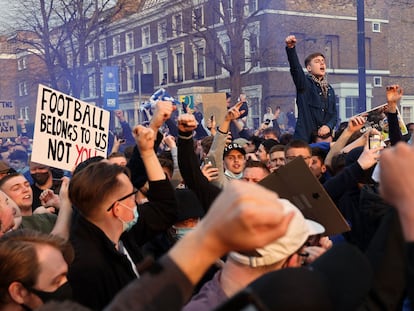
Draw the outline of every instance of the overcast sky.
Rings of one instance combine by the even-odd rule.
[[[12,11],[10,11],[13,1],[25,1],[23,0],[0,0],[0,31],[3,32],[5,28],[6,29],[8,28],[7,25],[10,24],[10,14],[14,15]]]

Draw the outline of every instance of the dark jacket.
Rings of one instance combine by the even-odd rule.
[[[180,132],[177,145],[178,153],[178,161],[180,172],[187,187],[195,193],[199,200],[205,212],[207,212],[209,208],[215,199],[220,193],[221,189],[209,182],[206,177],[202,174],[197,157],[194,151],[194,145],[192,135],[192,133],[185,132]]]
[[[290,70],[297,92],[296,102],[298,110],[298,116],[295,129],[294,136],[295,139],[300,139],[310,143],[312,132],[318,130],[321,126],[326,125],[332,130],[336,126],[337,120],[337,114],[335,94],[333,89],[329,84],[328,94],[327,99],[324,98],[320,85],[314,81],[310,76],[305,74],[297,56],[295,48],[286,48],[288,59],[290,66]]]
[[[75,258],[69,269],[68,278],[73,290],[74,300],[94,310],[102,310],[121,289],[137,277],[133,270],[130,262],[126,256],[118,251],[113,243],[102,230],[90,222],[81,215],[71,233],[71,240],[75,253]],[[132,229],[121,236],[121,240],[135,264],[143,258],[139,247],[161,231],[165,230],[175,222],[177,209],[173,189],[169,181],[163,180],[150,183],[148,197],[150,201],[138,206],[139,219],[137,223]]]

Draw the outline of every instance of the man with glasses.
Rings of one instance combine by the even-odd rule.
[[[312,150],[308,143],[302,140],[293,140],[285,146],[285,155],[286,163],[290,162],[299,156],[302,157],[308,166],[311,167],[312,163]]]
[[[176,220],[177,208],[173,188],[167,179],[154,150],[154,141],[155,137],[153,129],[137,126],[134,130],[134,135],[148,176],[149,188],[147,195],[149,201],[139,205],[135,202],[137,191],[131,182],[127,168],[101,161],[85,167],[74,175],[69,186],[69,196],[74,206],[79,210],[80,214],[71,233],[71,239],[75,252],[75,258],[69,269],[68,279],[73,288],[74,300],[94,310],[102,310],[121,289],[140,275],[135,265],[143,259],[140,246],[159,233],[169,228]]]

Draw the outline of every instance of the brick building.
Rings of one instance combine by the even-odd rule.
[[[127,118],[132,125],[138,122],[138,103],[147,100],[150,92],[138,93],[137,84],[138,73],[145,78],[152,77],[154,90],[164,86],[173,96],[185,89],[197,87],[213,92],[230,91],[229,73],[205,55],[206,41],[192,39],[189,34],[196,23],[214,29],[222,49],[231,55],[231,45],[222,22],[214,16],[212,9],[214,0],[199,0],[186,7],[179,3],[189,1],[144,0],[136,3],[136,12],[116,19],[105,34],[92,45],[88,46],[88,84],[83,94],[83,100],[101,105],[103,100],[101,75],[103,66],[119,66],[119,103],[121,108],[127,112]],[[251,65],[252,53],[260,52],[261,56],[254,64],[254,68],[247,74],[241,76],[241,90],[247,94],[250,104],[250,125],[257,125],[261,120],[267,106],[274,107],[281,106],[284,113],[294,108],[295,90],[290,75],[285,51],[284,38],[291,33],[298,37],[297,51],[301,60],[314,51],[322,51],[327,57],[329,81],[335,88],[340,119],[344,120],[356,113],[358,102],[357,17],[354,1],[345,1],[340,5],[328,4],[332,1],[292,0],[248,0],[245,7],[246,15],[260,9],[249,21],[250,42],[244,46],[242,72]],[[376,0],[375,5],[366,0],[365,13],[365,25],[367,110],[385,102],[384,86],[391,83],[401,84],[406,91],[401,103],[403,115],[406,122],[414,120],[414,87],[410,83],[413,76],[414,61],[406,51],[414,44],[410,37],[414,29],[411,18],[414,7],[388,7],[385,0]],[[30,99],[21,94],[20,89],[25,76],[22,70],[16,70],[14,85],[16,100],[22,108],[29,107],[30,115],[33,111],[27,103],[34,103]],[[15,54],[14,65],[18,68],[18,59],[22,60],[26,56]],[[227,8],[233,7],[238,0],[227,0]],[[0,81],[0,93],[3,85]]]

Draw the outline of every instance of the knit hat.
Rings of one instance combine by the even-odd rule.
[[[243,147],[238,144],[233,142],[234,143],[231,143],[225,147],[223,155],[223,158],[227,156],[232,150],[236,150],[243,154],[244,156],[246,153],[246,152]]]
[[[283,206],[285,214],[286,213],[293,211],[294,215],[284,236],[281,237],[262,248],[255,249],[255,251],[248,254],[246,253],[231,252],[229,255],[231,259],[244,265],[254,267],[267,266],[278,262],[288,257],[298,251],[302,247],[309,237],[313,235],[322,234],[325,230],[323,226],[313,221],[304,218],[304,217],[300,210],[286,199],[278,199]]]

